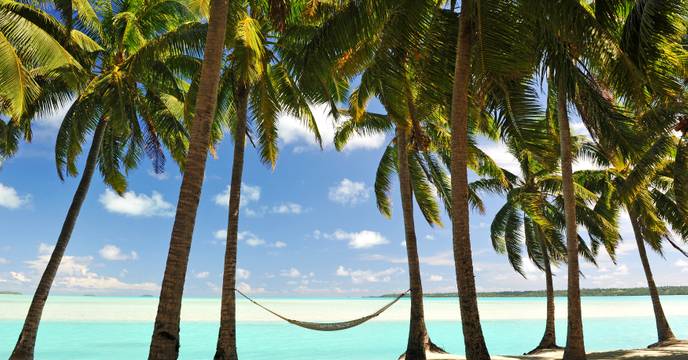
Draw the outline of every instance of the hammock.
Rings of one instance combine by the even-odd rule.
[[[352,320],[349,321],[325,323],[301,321],[288,318],[277,313],[262,305],[243,293],[237,289],[233,289],[239,294],[254,304],[272,314],[294,325],[311,330],[322,331],[336,331],[348,329],[362,324],[373,318],[378,316],[392,306],[410,291],[410,289],[399,295],[392,301],[375,312],[367,316]]]

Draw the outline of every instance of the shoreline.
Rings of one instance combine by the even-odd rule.
[[[589,360],[614,360],[618,359],[631,360],[647,360],[651,359],[674,360],[683,360],[688,359],[688,341],[682,341],[673,345],[659,347],[638,349],[625,349],[597,352],[591,352],[586,355]],[[537,354],[516,356],[512,355],[504,355],[490,356],[494,360],[511,360],[515,359],[528,360],[561,360],[563,356],[563,350],[553,350],[549,351],[544,351]],[[460,356],[447,354],[427,353],[427,360],[464,360],[466,356]]]

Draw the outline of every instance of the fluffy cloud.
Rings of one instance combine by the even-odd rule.
[[[254,186],[242,183],[241,187],[240,196],[240,207],[246,206],[250,203],[260,200],[261,192],[261,188],[258,186]],[[214,201],[216,205],[222,206],[229,207],[229,197],[231,186],[228,185],[226,189],[222,192],[218,194],[214,197]]]
[[[127,192],[120,196],[110,189],[106,189],[106,191],[100,196],[99,200],[106,210],[113,213],[123,214],[128,216],[147,217],[160,216],[169,217],[174,215],[174,210],[173,205],[165,201],[162,195],[155,191],[149,196],[145,194],[137,194],[132,191]]]
[[[368,200],[370,196],[370,188],[366,186],[364,182],[355,182],[346,178],[334,187],[330,187],[328,197],[331,201],[344,205],[352,206],[364,202]]]
[[[247,245],[252,247],[265,246],[278,249],[287,247],[286,243],[282,241],[277,241],[273,243],[269,243],[255,234],[249,231],[243,231],[238,233],[237,237],[239,242],[245,242]],[[214,232],[213,235],[215,238],[224,242],[227,237],[227,229],[222,229]]]
[[[312,133],[303,125],[303,121],[287,114],[281,114],[278,120],[278,131],[280,138],[285,144],[294,146],[294,151],[301,152],[310,149],[320,149]],[[333,142],[335,131],[335,119],[331,116],[329,105],[323,104],[310,106],[322,138],[323,148],[327,150],[334,149]],[[375,134],[370,136],[355,135],[350,138],[344,149],[345,151],[378,149],[385,144],[385,138],[384,134]]]
[[[393,268],[389,268],[381,271],[361,270],[352,270],[340,265],[335,272],[336,275],[342,277],[350,277],[354,284],[368,283],[385,282],[391,281],[392,276],[403,273],[402,269],[397,267]]]
[[[436,275],[432,274],[434,275],[430,275],[429,281],[432,282],[439,282],[443,280],[443,277],[440,275]]]
[[[373,231],[365,230],[358,232],[345,232],[341,230],[337,230],[332,234],[328,236],[338,240],[347,240],[350,248],[359,249],[371,248],[372,247],[390,243],[387,239],[379,233]]]
[[[29,203],[31,198],[31,195],[20,196],[14,188],[5,185],[0,182],[0,207],[3,207],[11,209],[17,209]]]
[[[99,250],[100,256],[104,259],[112,261],[116,261],[135,260],[138,258],[138,254],[134,250],[129,253],[123,253],[120,248],[114,245],[108,244]]]
[[[292,203],[288,202],[289,203],[285,203],[278,205],[273,206],[271,211],[272,213],[281,214],[300,214],[304,211],[301,205],[296,203]]]
[[[251,271],[241,268],[237,268],[236,271],[236,275],[237,279],[244,280],[249,278],[251,273],[249,272]]]
[[[203,272],[195,273],[195,278],[200,279],[205,279],[209,277],[210,273],[206,271]]]
[[[10,275],[14,280],[22,283],[29,282],[30,280],[25,274],[18,272],[12,272],[14,271],[10,272]]]
[[[216,239],[221,240],[226,240],[227,236],[227,231],[226,229],[222,229],[214,232],[213,235]]]
[[[293,278],[297,278],[301,276],[301,274],[299,270],[295,268],[292,267],[292,268],[280,271],[280,276],[284,277]]]
[[[248,231],[243,231],[238,234],[238,239],[239,241],[243,241],[248,245],[252,247],[263,245],[267,242],[264,240],[260,238],[256,235]]]
[[[250,285],[249,284],[244,282],[240,282],[237,286],[238,290],[244,293],[264,293],[265,289],[261,287],[262,288],[254,288]]]
[[[673,264],[681,270],[681,272],[688,272],[688,261],[684,260],[678,260]]]
[[[101,291],[105,292],[114,291],[132,290],[141,291],[155,291],[159,289],[158,285],[152,282],[132,283],[124,282],[115,277],[101,275],[91,270],[91,264],[93,261],[93,257],[89,256],[80,257],[65,255],[60,264],[55,282],[55,287],[65,290],[74,291],[86,290],[93,291]],[[24,262],[37,276],[43,272],[50,258],[50,246],[42,244],[39,248],[39,255],[36,259]]]

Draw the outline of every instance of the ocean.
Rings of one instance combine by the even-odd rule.
[[[130,297],[52,296],[47,304],[37,341],[36,360],[114,359],[146,359],[157,302],[156,298]],[[404,351],[407,338],[409,301],[403,299],[383,315],[356,328],[335,332],[318,332],[299,328],[279,320],[247,301],[238,301],[238,351],[243,360],[294,359],[360,360],[395,359]],[[583,297],[584,327],[587,351],[595,351],[644,347],[656,340],[656,331],[649,297]],[[481,298],[479,302],[486,340],[491,353],[505,355],[523,354],[536,346],[544,330],[545,298]],[[369,298],[265,298],[258,300],[277,312],[296,319],[311,321],[338,321],[352,319],[372,313],[391,299]],[[212,359],[218,330],[219,299],[189,298],[184,300],[181,329],[180,359]],[[427,324],[431,340],[451,353],[464,354],[457,299],[425,299]],[[8,358],[17,337],[31,297],[22,295],[0,295],[0,358]],[[664,296],[662,301],[673,330],[678,337],[688,338],[688,296]],[[565,343],[566,298],[557,298],[557,335],[560,346]]]

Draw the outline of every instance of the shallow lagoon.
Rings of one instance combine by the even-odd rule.
[[[49,301],[39,335],[36,358],[48,360],[77,359],[141,359],[146,357],[157,300],[153,298],[116,297],[55,296]],[[407,333],[408,300],[402,300],[379,318],[353,329],[337,332],[316,332],[299,328],[277,320],[248,302],[240,301],[238,305],[239,320],[238,335],[239,354],[242,359],[274,359],[276,354],[281,360],[302,359],[326,359],[356,360],[395,359],[404,349]],[[649,297],[590,297],[582,299],[587,350],[592,351],[643,347],[654,341],[656,335]],[[543,331],[545,302],[544,298],[486,298],[479,301],[487,343],[493,354],[520,354],[529,350],[537,344]],[[334,321],[355,318],[373,312],[390,299],[298,299],[275,298],[260,300],[278,312],[301,320]],[[181,359],[212,359],[218,327],[219,299],[185,299],[183,313]],[[426,299],[428,326],[433,341],[453,353],[462,354],[463,348],[456,299]],[[17,335],[30,298],[26,296],[2,295],[0,299],[0,358],[8,357]],[[688,296],[667,296],[662,299],[671,324],[677,336],[688,339]],[[565,298],[557,298],[557,328],[560,345],[565,342]]]

